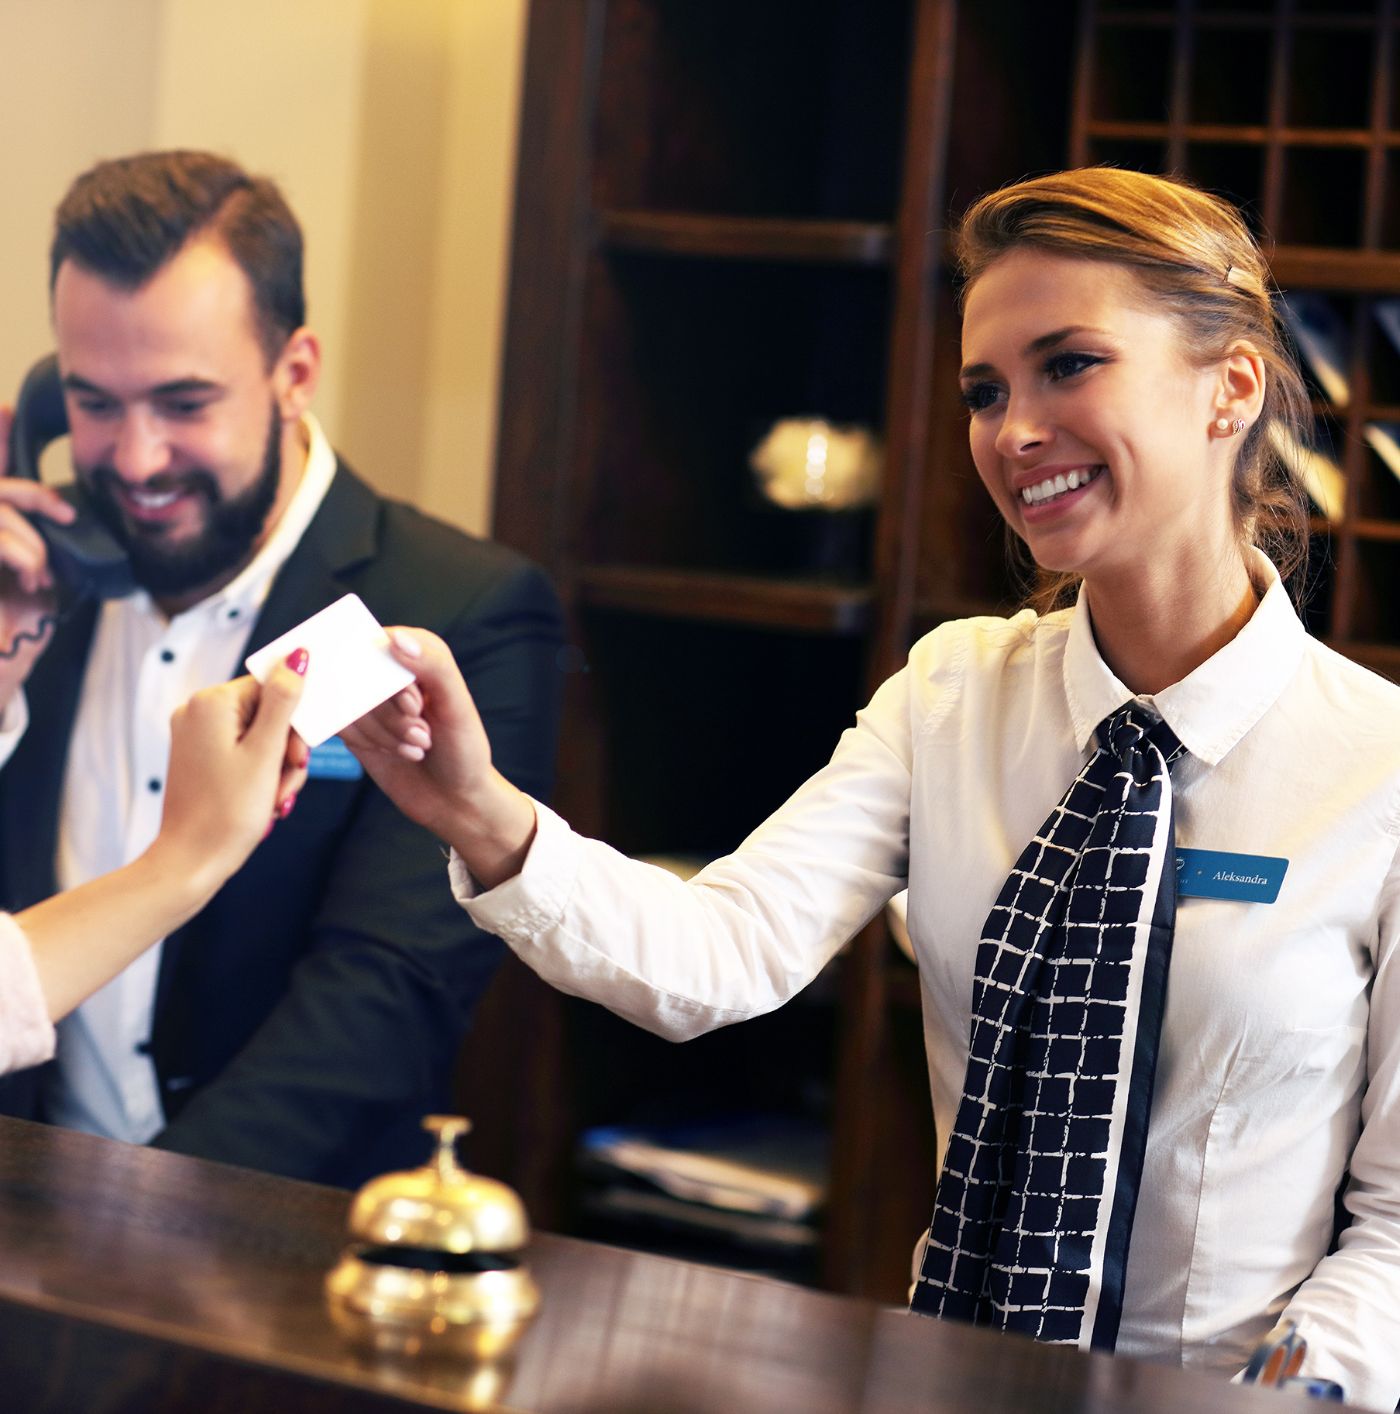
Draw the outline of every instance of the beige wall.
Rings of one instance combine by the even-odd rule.
[[[0,180],[6,198],[0,245],[0,399],[7,401],[29,359],[49,346],[43,258],[52,208],[71,177],[97,159],[147,147],[211,147],[279,180],[307,230],[310,319],[324,339],[327,371],[316,406],[336,445],[377,485],[472,530],[487,527],[525,0],[243,0],[236,8],[223,0],[0,0],[0,133],[6,134]]]

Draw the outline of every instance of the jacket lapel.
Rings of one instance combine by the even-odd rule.
[[[321,505],[298,544],[279,571],[250,634],[244,658],[347,593],[341,575],[375,555],[377,542],[378,497],[338,459],[336,473]],[[162,952],[155,1003],[157,1029],[177,971],[179,957],[187,937],[198,930],[198,916],[166,939]],[[217,896],[209,908],[219,906]]]
[[[278,574],[251,633],[247,652],[252,653],[346,593],[341,575],[376,554],[378,507],[376,495],[341,462],[322,503],[299,543]]]

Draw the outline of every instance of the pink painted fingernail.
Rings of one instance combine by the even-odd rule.
[[[294,808],[297,798],[296,793],[291,793],[280,802],[277,808],[277,818],[284,819],[288,817]]]
[[[298,647],[286,658],[286,666],[299,675],[304,676],[309,662],[309,651],[302,647]]]

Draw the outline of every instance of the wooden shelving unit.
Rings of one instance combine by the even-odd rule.
[[[1240,201],[1266,241],[1280,285],[1326,292],[1351,322],[1348,406],[1315,405],[1347,481],[1343,512],[1317,530],[1311,626],[1345,654],[1400,676],[1400,485],[1360,436],[1367,421],[1400,421],[1400,356],[1375,320],[1374,301],[1400,292],[1400,97],[1394,76],[1398,5],[1294,0],[1028,6],[1017,0],[767,0],[540,0],[531,10],[494,529],[552,570],[572,618],[576,641],[557,804],[577,826],[632,852],[713,854],[732,847],[820,763],[871,688],[898,666],[914,637],[951,616],[1009,611],[1019,596],[999,523],[970,465],[956,375],[960,352],[946,237],[969,198],[1025,173],[1098,160],[1187,175]],[[815,1108],[830,1128],[833,1152],[821,1279],[839,1289],[899,1299],[911,1241],[931,1204],[933,1152],[916,978],[877,920],[793,1008],[676,1050],[550,992],[513,964],[488,1003],[463,1069],[464,1101],[478,1121],[477,1164],[518,1184],[542,1225],[573,1222],[571,1147],[583,1126],[681,1106],[736,1109],[750,1102]],[[879,506],[838,533],[764,505],[753,489],[747,454],[774,418],[813,414],[875,428],[887,449]]]
[[[1312,628],[1341,651],[1392,677],[1400,670],[1400,548],[1400,480],[1369,447],[1363,434],[1370,422],[1400,421],[1400,352],[1375,318],[1378,300],[1400,297],[1400,90],[1395,71],[1400,12],[1393,0],[1326,6],[1297,0],[1248,7],[1187,4],[1141,10],[1085,0],[1081,7],[1079,70],[1069,146],[1073,163],[1110,160],[1151,170],[1177,170],[1241,203],[1267,242],[1274,279],[1286,291],[1319,291],[1335,304],[1351,337],[1345,375],[1350,397],[1334,406],[1318,391],[1319,442],[1329,449],[1346,477],[1344,507],[1321,530],[1310,617]],[[1154,60],[1125,83],[1124,59],[1150,50]]]

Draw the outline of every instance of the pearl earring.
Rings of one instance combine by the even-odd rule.
[[[1230,421],[1223,416],[1216,419],[1214,426],[1217,433],[1223,436],[1230,434],[1231,428]]]

